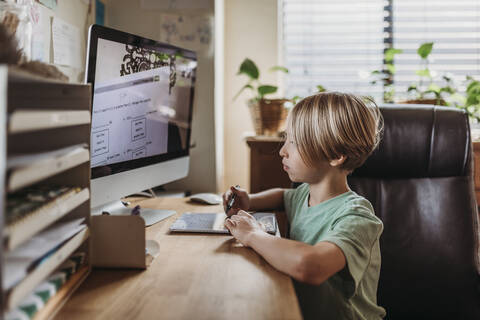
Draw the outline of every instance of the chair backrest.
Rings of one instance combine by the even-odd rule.
[[[353,172],[349,179],[349,185],[353,190],[367,198],[372,204],[377,215],[384,222],[384,231],[380,240],[382,263],[378,292],[378,303],[387,309],[387,319],[480,319],[480,281],[478,213],[474,190],[472,151],[468,117],[463,111],[454,108],[419,105],[385,105],[380,107],[384,120],[384,133],[379,147],[367,160],[364,165]]]

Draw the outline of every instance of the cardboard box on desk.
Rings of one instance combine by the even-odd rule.
[[[92,267],[122,268],[139,268],[144,269],[148,267],[156,255],[154,251],[158,251],[158,243],[148,239],[148,243],[150,247],[147,254],[147,242],[145,236],[145,220],[139,216],[131,215],[100,215],[91,217],[92,247]]]

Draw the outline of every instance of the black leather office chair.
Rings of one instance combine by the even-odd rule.
[[[474,190],[472,152],[469,123],[465,113],[455,108],[414,105],[386,105],[380,107],[384,120],[384,134],[379,147],[369,158],[364,165],[356,170],[348,179],[351,188],[371,201],[377,215],[384,222],[384,231],[380,241],[382,257],[382,264],[378,292],[378,303],[387,309],[387,319],[480,319],[479,232],[477,207]]]

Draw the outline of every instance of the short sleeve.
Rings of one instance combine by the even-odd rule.
[[[352,297],[355,293],[372,259],[372,251],[376,242],[378,241],[383,228],[382,222],[370,212],[361,212],[367,209],[362,209],[358,210],[352,209],[354,211],[343,215],[335,221],[327,235],[319,241],[327,241],[335,244],[341,249],[346,258],[346,267],[338,273],[342,280],[344,292],[348,298]]]

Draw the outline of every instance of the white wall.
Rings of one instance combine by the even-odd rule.
[[[70,82],[84,82],[84,64],[86,51],[86,47],[88,27],[93,21],[94,17],[94,5],[92,5],[91,13],[88,12],[88,1],[72,0],[67,1],[59,1],[55,9],[50,9],[39,3],[35,3],[38,9],[38,22],[33,25],[32,43],[37,41],[37,48],[41,48],[39,52],[43,52],[43,62],[53,64],[54,58],[53,44],[51,38],[51,24],[52,18],[59,18],[68,23],[78,28],[80,35],[80,40],[78,52],[72,53],[80,56],[81,67],[61,66],[57,66],[64,74],[68,76]]]
[[[225,155],[224,172],[225,176],[223,190],[229,186],[238,184],[243,187],[249,189],[249,151],[244,138],[247,132],[254,132],[252,122],[246,102],[251,96],[247,91],[233,102],[233,98],[240,88],[246,84],[246,77],[236,75],[239,67],[245,57],[249,57],[256,63],[260,70],[260,78],[263,83],[277,85],[277,75],[266,72],[270,67],[278,64],[278,57],[277,0],[224,0],[225,14],[225,60],[224,69],[225,84],[224,107],[224,145]]]
[[[216,184],[215,157],[214,114],[214,60],[213,51],[208,52],[198,52],[198,64],[192,124],[192,141],[196,145],[191,150],[190,172],[188,177],[167,185],[168,190],[189,190],[193,192],[215,192],[217,188]],[[204,9],[148,10],[141,9],[141,0],[109,0],[105,2],[106,26],[118,29],[155,40],[159,40],[162,14],[169,13],[191,15],[196,14],[213,16],[214,1],[211,0],[211,7]],[[176,42],[171,44],[178,45]]]

